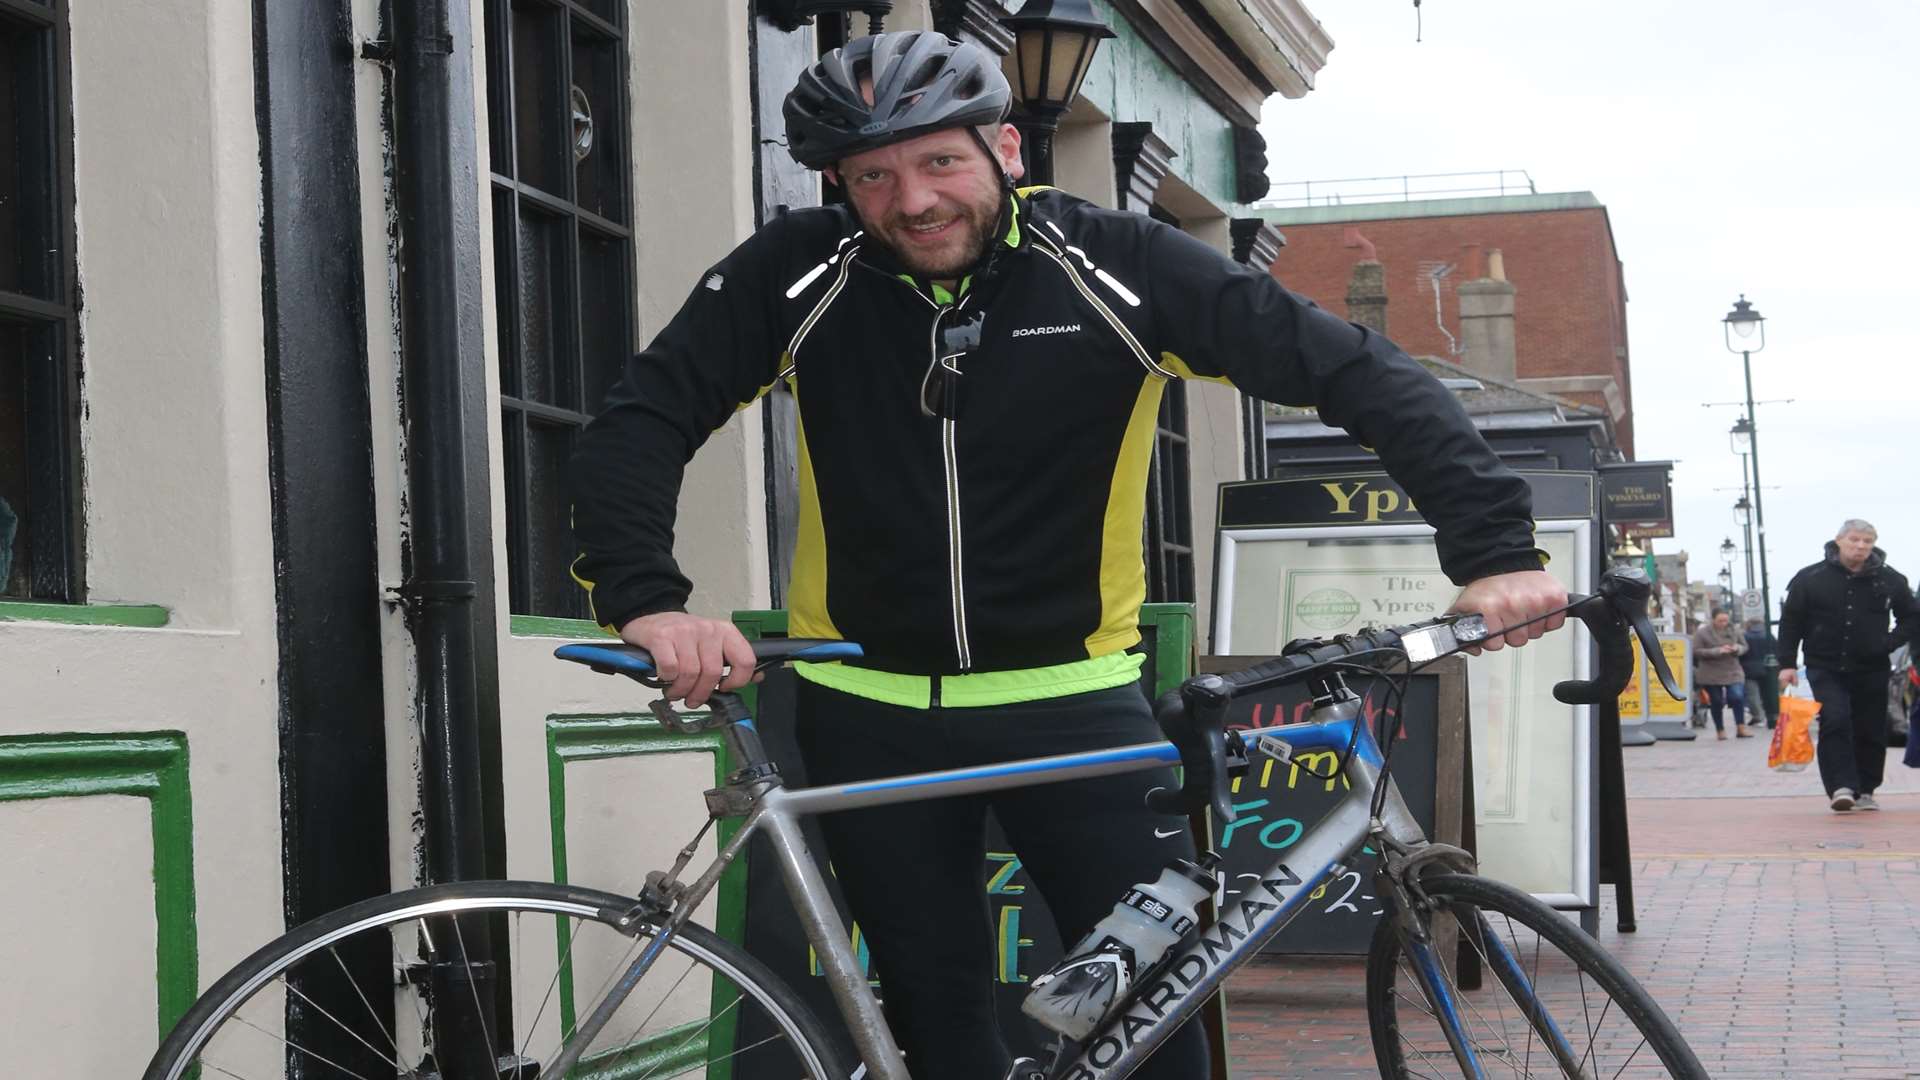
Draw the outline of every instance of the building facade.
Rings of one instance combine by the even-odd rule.
[[[1435,356],[1536,392],[1605,411],[1615,425],[1620,449],[1633,459],[1632,388],[1626,317],[1627,290],[1606,207],[1588,191],[1264,208],[1259,213],[1285,233],[1286,245],[1273,264],[1273,273],[1290,288],[1335,311],[1347,310],[1354,266],[1363,260],[1379,264],[1377,302],[1387,335],[1415,355]],[[1485,331],[1504,317],[1511,329],[1507,338]]]
[[[573,442],[623,360],[661,327],[704,268],[775,212],[823,197],[779,147],[779,101],[797,72],[845,29],[795,23],[777,3],[468,0],[464,3],[185,0],[112,7],[0,0],[0,49],[20,62],[0,106],[0,447],[0,849],[8,853],[0,916],[46,932],[5,936],[9,1061],[21,1076],[131,1076],[198,990],[285,927],[371,893],[454,876],[575,880],[627,891],[695,830],[713,755],[660,737],[631,686],[552,660],[556,639],[597,634],[565,572],[572,553],[560,476]],[[1158,215],[1251,262],[1269,262],[1278,240],[1246,207],[1265,190],[1256,119],[1267,96],[1305,94],[1333,43],[1299,0],[1115,0],[1095,4],[1118,35],[1104,46],[1058,141],[1056,181],[1098,202]],[[715,431],[687,473],[675,550],[704,615],[779,606],[792,533],[792,412],[776,395]],[[1225,387],[1200,384],[1167,399],[1145,540],[1159,598],[1205,603],[1214,486],[1247,475],[1258,416]],[[995,0],[911,0],[895,4],[889,28],[933,26],[1008,51]]]

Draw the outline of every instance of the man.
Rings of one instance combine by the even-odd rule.
[[[1766,728],[1775,728],[1777,721],[1778,709],[1776,696],[1768,693],[1767,666],[1774,654],[1775,640],[1766,631],[1761,619],[1750,619],[1745,622],[1744,634],[1747,650],[1739,657],[1745,684],[1745,700],[1757,726],[1764,721]]]
[[[1887,566],[1884,553],[1876,546],[1877,530],[1865,520],[1849,519],[1826,546],[1825,560],[1800,570],[1789,582],[1779,625],[1780,686],[1798,683],[1797,656],[1805,645],[1807,682],[1820,706],[1817,759],[1832,811],[1878,810],[1873,794],[1882,781],[1888,742],[1887,693],[1890,654],[1903,640],[1911,642],[1920,630],[1920,610],[1904,576]],[[1889,634],[1889,615],[1895,622]]]
[[[685,612],[690,586],[671,559],[673,516],[683,465],[709,431],[780,378],[794,388],[799,412],[799,531],[789,599],[791,633],[861,642],[861,664],[798,665],[797,733],[810,782],[825,784],[1159,739],[1139,686],[1138,613],[1146,592],[1140,528],[1159,397],[1170,378],[1216,378],[1272,400],[1313,404],[1376,450],[1434,524],[1443,568],[1465,588],[1456,604],[1512,631],[1488,646],[1520,645],[1560,624],[1564,596],[1533,544],[1528,488],[1497,461],[1449,393],[1385,339],[1324,313],[1183,233],[1142,216],[1103,210],[1050,188],[1019,193],[1019,133],[1005,122],[1011,96],[995,57],[927,31],[858,38],[805,73],[785,103],[789,151],[847,191],[847,206],[797,210],[770,222],[704,275],[668,328],[633,362],[576,454],[574,523],[584,551],[577,566],[601,621],[655,654],[670,697],[692,705],[746,682],[751,652],[731,624]],[[822,821],[837,878],[869,945],[889,1020],[916,1080],[996,1080],[1011,1060],[993,1019],[993,942],[979,882],[984,814],[991,808],[1055,916],[1063,941],[1077,941],[1134,884],[1195,849],[1180,821],[1149,812],[1143,795],[1174,782],[1171,770],[841,814]],[[1201,1033],[1189,1028],[1161,1047],[1139,1076],[1184,1080],[1206,1074]]]

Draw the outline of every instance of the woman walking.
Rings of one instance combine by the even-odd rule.
[[[1697,682],[1707,693],[1717,738],[1724,741],[1727,737],[1723,722],[1723,710],[1730,705],[1738,739],[1751,737],[1745,722],[1745,676],[1738,658],[1748,650],[1744,634],[1731,625],[1729,614],[1723,610],[1714,610],[1710,623],[1695,632],[1692,639]]]

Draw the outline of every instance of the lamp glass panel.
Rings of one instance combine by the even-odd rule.
[[[1731,433],[1731,444],[1734,452],[1743,456],[1751,453],[1752,438],[1751,429],[1743,428],[1735,428]]]
[[[1757,331],[1760,321],[1759,317],[1749,317],[1742,319],[1728,319],[1727,321],[1736,336],[1742,339],[1751,339]]]
[[[1023,101],[1032,102],[1040,99],[1040,81],[1043,75],[1043,67],[1050,33],[1042,31],[1026,31],[1018,36],[1016,44],[1020,94]]]
[[[1056,29],[1051,32],[1051,61],[1045,96],[1047,102],[1062,105],[1070,104],[1090,53],[1091,35],[1086,31],[1078,29]]]

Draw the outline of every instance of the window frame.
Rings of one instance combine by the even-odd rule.
[[[637,347],[638,319],[629,32],[632,21],[624,3],[612,5],[617,24],[595,10],[592,0],[486,0],[484,7],[489,121],[486,144],[490,204],[493,217],[497,355],[502,429],[509,611],[516,615],[585,618],[589,613],[584,591],[571,589],[557,608],[545,582],[534,581],[536,566],[570,565],[575,551],[536,552],[533,440],[538,428],[568,430],[567,445],[574,445],[600,403],[587,399],[592,385],[586,366],[587,321],[582,286],[582,260],[588,235],[618,247],[620,305],[595,314],[620,318],[620,352],[630,357]],[[519,128],[520,63],[525,59],[514,38],[515,10],[539,10],[560,23],[555,61],[560,71],[539,73],[558,80],[564,109],[576,84],[576,36],[581,27],[613,43],[613,115],[593,115],[594,152],[614,151],[615,200],[624,225],[580,204],[580,160],[565,169],[565,192],[550,192],[526,179]],[[522,223],[530,212],[561,222],[558,247],[564,271],[549,276],[547,294],[565,314],[554,320],[547,399],[525,385]],[[607,376],[600,385],[611,386],[618,376]]]
[[[0,580],[0,599],[82,604],[85,600],[82,474],[79,440],[80,379],[79,290],[75,204],[70,35],[67,0],[0,0],[0,22],[47,35],[47,75],[41,88],[50,116],[43,115],[45,167],[42,173],[54,217],[47,234],[57,247],[51,256],[51,298],[0,289],[0,323],[39,328],[55,337],[50,359],[55,370],[25,385],[21,400],[28,453],[28,502],[14,550],[25,553],[27,574],[25,594],[7,593],[7,583]]]

